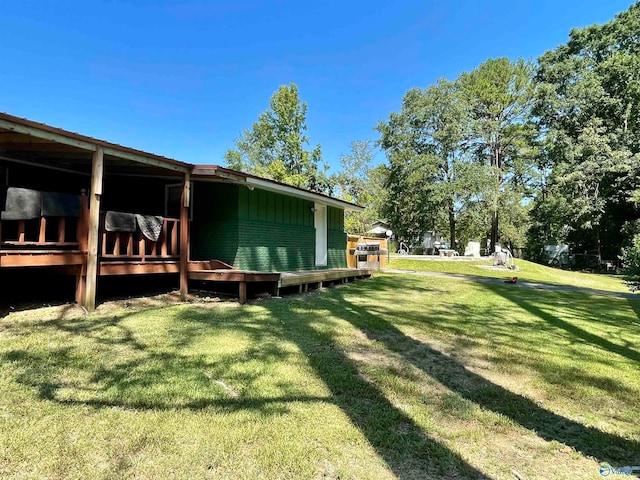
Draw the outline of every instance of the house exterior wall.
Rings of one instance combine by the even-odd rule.
[[[327,268],[343,268],[347,267],[346,258],[346,250],[347,236],[344,230],[344,211],[340,209],[332,207],[327,207],[328,247],[328,257]]]
[[[271,271],[287,271],[315,269],[315,236],[313,202],[259,189],[250,190],[246,187],[230,184],[198,182],[194,185],[193,199],[194,216],[191,226],[191,259],[196,260],[219,259],[244,270]],[[344,231],[343,210],[328,207],[328,268],[346,267],[346,237]]]

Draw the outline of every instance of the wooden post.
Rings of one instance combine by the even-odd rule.
[[[87,278],[85,292],[85,299],[84,306],[89,312],[95,311],[98,269],[99,224],[100,206],[103,184],[103,172],[104,168],[103,149],[99,145],[93,155],[92,164],[92,181],[90,194],[88,240],[87,269]]]
[[[188,291],[188,272],[189,250],[189,245],[190,241],[189,236],[189,224],[190,192],[190,172],[185,172],[183,179],[181,200],[180,221],[180,296],[183,301],[187,299]]]
[[[76,292],[75,299],[78,304],[82,305],[84,301],[86,293],[86,265],[82,265],[77,268],[76,277]]]
[[[239,303],[241,304],[245,304],[247,300],[247,284],[245,281],[241,281],[240,283],[239,281]]]
[[[141,256],[141,261],[143,262],[145,261],[146,251],[146,243],[144,238],[141,234],[139,241],[138,251],[140,256]]]
[[[66,224],[65,217],[60,217],[58,220],[58,242],[64,243],[66,239],[65,236]]]
[[[25,241],[25,221],[23,220],[19,220],[18,223],[18,242],[20,243],[24,243]]]
[[[46,239],[46,217],[42,216],[40,220],[40,224],[39,237],[38,242],[41,243],[45,243]]]
[[[178,225],[176,222],[172,222],[171,246],[170,251],[170,255],[175,256],[178,252],[178,244],[177,246],[178,238]]]
[[[163,223],[163,227],[160,239],[161,245],[161,256],[165,257],[168,255],[167,250],[168,234],[167,236],[169,225],[168,227],[168,223],[166,219],[164,219]]]
[[[88,203],[85,189],[81,189],[81,213],[78,222],[77,231],[76,235],[79,246],[79,250],[83,252],[88,252],[88,218],[89,216]],[[84,302],[84,297],[83,299],[80,303]]]

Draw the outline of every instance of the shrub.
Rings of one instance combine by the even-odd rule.
[[[633,235],[632,244],[628,247],[622,249],[622,254],[620,257],[622,264],[622,272],[625,276],[625,281],[633,292],[640,289],[640,234]]]

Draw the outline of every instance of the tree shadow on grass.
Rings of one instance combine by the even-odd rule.
[[[636,315],[638,321],[639,319],[640,321],[640,298],[638,299],[627,299],[629,305]],[[640,326],[640,322],[635,324]]]
[[[391,351],[398,354],[433,378],[462,397],[475,403],[483,408],[505,416],[548,441],[558,441],[596,459],[621,464],[630,464],[640,458],[640,443],[581,424],[545,409],[532,400],[512,392],[467,369],[464,365],[453,358],[405,334],[384,318],[380,312],[373,313],[367,308],[350,302],[348,296],[337,290],[333,297],[335,302],[333,312],[359,329],[370,339],[381,343]]]
[[[287,320],[295,319],[284,334],[288,339],[294,341],[307,357],[310,365],[331,392],[330,402],[340,408],[351,420],[399,479],[418,478],[488,478],[464,461],[460,456],[441,443],[431,438],[407,415],[395,407],[379,389],[360,375],[356,365],[336,344],[336,340],[323,324],[322,313],[314,310],[305,313],[290,310],[287,306],[276,306],[272,303],[265,305],[275,317]]]
[[[547,312],[538,307],[530,300],[530,296],[521,294],[522,292],[511,290],[502,286],[495,286],[483,285],[482,287],[514,303],[536,317],[543,320],[554,327],[561,329],[569,333],[573,337],[578,339],[583,342],[600,348],[606,351],[614,353],[634,362],[640,362],[640,352],[626,346],[618,344],[587,331],[569,322]],[[602,315],[606,316],[607,312],[603,310]],[[590,311],[593,316],[597,311]],[[592,307],[594,303],[590,303]]]
[[[124,324],[125,316],[102,319],[90,318],[68,322],[56,320],[32,323],[29,328],[41,330],[37,334],[54,337],[54,331],[66,338],[78,336],[88,339],[90,344],[102,349],[126,349],[128,357],[115,361],[87,354],[87,344],[72,344],[44,350],[13,349],[0,354],[0,361],[13,364],[15,381],[34,389],[40,399],[65,405],[88,405],[97,408],[117,407],[127,409],[172,410],[180,409],[199,410],[210,409],[212,413],[254,410],[266,415],[286,415],[291,403],[331,404],[343,411],[398,479],[446,478],[488,478],[445,445],[432,438],[411,418],[392,404],[379,389],[360,375],[356,366],[336,344],[333,330],[327,327],[320,311],[312,310],[307,313],[295,311],[287,304],[265,301],[263,317],[256,320],[242,308],[226,313],[223,319],[214,319],[215,310],[193,307],[181,308],[174,321],[184,323],[185,331],[168,340],[170,347],[177,347],[177,351],[156,348],[143,342]],[[271,337],[277,337],[298,347],[304,355],[297,358],[309,367],[330,391],[328,396],[307,395],[298,385],[275,385],[282,394],[265,397],[252,397],[251,392],[230,394],[211,384],[211,378],[223,378],[233,366],[249,361],[262,362],[288,362],[293,360],[290,352],[271,342]],[[197,356],[189,354],[189,337],[193,339],[204,330],[219,332],[227,329],[251,336],[253,346],[238,354]],[[249,385],[261,375],[257,372],[234,378],[240,384]]]

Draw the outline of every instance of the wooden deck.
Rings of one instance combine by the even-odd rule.
[[[357,269],[345,268],[288,272],[264,272],[248,271],[225,268],[226,269],[199,269],[191,267],[189,271],[189,280],[196,280],[208,282],[238,283],[238,298],[241,305],[247,302],[247,286],[251,283],[262,283],[269,284],[271,290],[274,295],[278,295],[281,288],[297,286],[300,293],[306,292],[310,285],[322,288],[324,284],[337,281],[344,283],[355,279],[371,277],[372,273],[370,269]]]
[[[189,261],[181,254],[189,248],[182,244],[187,233],[182,231],[183,219],[164,218],[161,231],[156,241],[149,240],[140,231],[128,232],[111,232],[106,229],[104,211],[95,217],[97,228],[91,230],[88,225],[89,208],[85,191],[81,192],[81,214],[79,218],[54,217],[44,217],[27,220],[0,220],[0,268],[53,267],[59,272],[76,276],[76,301],[81,304],[87,303],[86,298],[91,297],[95,301],[95,282],[87,283],[91,267],[96,278],[103,276],[166,274],[180,274],[181,292],[188,292],[188,281],[219,282],[236,284],[240,303],[245,303],[250,292],[260,288],[266,288],[274,295],[279,295],[280,289],[297,287],[300,293],[308,291],[309,286],[320,288],[331,282],[345,283],[353,279],[368,277],[373,273],[368,269],[344,268],[287,272],[263,272],[238,270],[218,260],[204,261]],[[94,231],[95,235],[92,248],[88,238],[88,231]],[[95,259],[93,264],[88,260]]]
[[[312,284],[317,284],[321,289],[323,282],[347,281],[352,279],[370,277],[372,273],[371,269],[341,268],[332,269],[307,271],[281,272],[278,286],[281,288],[291,286],[300,286]]]

